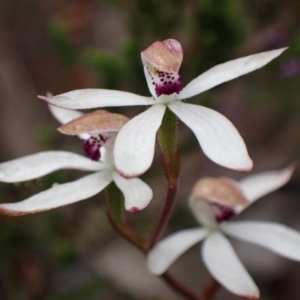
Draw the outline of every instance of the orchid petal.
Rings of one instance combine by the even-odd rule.
[[[181,231],[171,235],[161,241],[149,252],[147,260],[148,269],[152,274],[159,275],[163,274],[175,260],[191,247],[205,238],[209,234],[209,230],[204,228],[197,228],[195,229],[190,229]]]
[[[98,89],[83,89],[81,90],[76,90],[72,91],[52,97],[43,96],[39,96],[40,99],[44,100],[50,104],[60,107],[68,109],[86,109],[100,107],[129,106],[136,105],[152,105],[155,103],[153,99],[149,97],[145,97],[126,92],[112,90]]]
[[[221,224],[221,229],[226,233],[231,236],[242,240],[259,245],[268,249],[280,255],[293,260],[300,261],[300,233],[286,226],[280,224],[269,222],[256,221],[252,222],[248,221],[243,221],[239,222],[230,222]]]
[[[295,169],[295,165],[291,165],[291,166],[282,170],[276,171],[270,171],[257,174],[249,176],[239,181],[239,186],[240,186],[249,202],[253,202],[258,199],[278,189],[288,182],[293,174]]]
[[[66,109],[62,108],[52,105],[48,105],[50,111],[54,117],[59,123],[64,124],[68,123],[69,122],[82,116],[83,114],[84,113],[74,110]],[[53,96],[48,96],[51,97]]]
[[[132,119],[127,123],[126,123],[117,136],[114,149],[115,164],[122,176],[130,178],[131,177],[135,177],[145,172],[151,165],[154,155],[156,133],[161,124],[166,107],[160,104],[157,104]]]
[[[113,180],[124,195],[125,199],[125,209],[132,213],[138,213],[147,206],[153,197],[153,193],[150,187],[144,182],[140,179],[136,178],[132,179],[126,179],[121,176],[115,171],[113,174]]]
[[[203,260],[210,273],[214,276],[217,281],[232,293],[242,297],[253,299],[259,299],[259,290],[245,268],[240,261],[227,238],[219,232],[214,232],[204,241],[202,253]]]
[[[225,82],[229,81],[236,78],[251,72],[262,67],[277,57],[288,48],[282,48],[280,49],[274,50],[260,53],[244,57],[226,62],[213,67],[196,78],[189,83],[181,92],[178,97],[178,99],[184,99],[192,97]]]
[[[237,130],[229,120],[217,112],[208,108],[202,106],[184,103],[178,101],[174,101],[169,104],[169,107],[194,133],[205,154],[214,162],[228,168],[243,171],[247,171],[251,169],[253,164],[249,156],[243,140]]]
[[[77,154],[68,152],[60,151],[48,151],[26,156],[6,162],[0,164],[0,182],[18,182],[30,180],[35,179],[60,169],[74,169],[90,171],[95,171],[103,169],[105,167],[103,163],[90,161],[91,160]]]
[[[0,212],[7,215],[16,216],[35,213],[52,209],[74,203],[86,199],[95,195],[101,191],[112,181],[111,171],[101,171],[84,177],[78,180],[72,182],[54,186],[47,190],[37,194],[23,201],[16,203],[8,203],[0,205]]]
[[[69,123],[69,122],[82,116],[83,114],[84,113],[74,110],[66,109],[62,108],[52,105],[48,105],[50,111],[54,117],[59,123],[64,124]],[[90,138],[90,134],[86,133],[81,133],[83,134],[77,135],[82,139],[86,139]],[[47,97],[52,97],[52,95],[47,95]]]

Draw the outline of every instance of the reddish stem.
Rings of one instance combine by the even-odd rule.
[[[125,224],[121,227],[115,222],[109,210],[107,210],[107,216],[113,228],[126,240],[138,248],[145,253],[146,253],[148,248],[148,244],[146,240],[141,236],[134,232]]]
[[[204,290],[203,295],[202,297],[198,298],[198,300],[209,300],[213,299],[220,286],[218,282],[214,279],[212,278],[210,282],[206,285]]]
[[[177,186],[175,185],[169,184],[168,189],[168,191],[164,207],[160,218],[154,230],[152,237],[151,236],[149,247],[150,249],[155,245],[162,235],[165,229],[168,224],[174,208],[175,204],[176,197],[177,191]]]
[[[164,280],[170,286],[177,291],[186,298],[192,300],[205,300],[201,298],[200,298],[193,292],[188,289],[180,282],[167,272],[161,276]]]

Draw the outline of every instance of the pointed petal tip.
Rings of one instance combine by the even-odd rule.
[[[38,95],[37,94],[37,98],[38,98],[47,102],[48,102],[48,98],[50,98],[48,96]]]
[[[132,207],[128,209],[126,209],[127,211],[128,212],[132,214],[137,214],[143,210],[137,207]]]
[[[245,167],[239,168],[235,169],[240,172],[247,173],[251,171],[252,171],[254,165],[252,160],[249,158],[247,163],[243,166]]]
[[[218,164],[223,167],[228,169],[237,171],[243,173],[248,173],[252,171],[254,166],[252,159],[249,157],[242,163],[235,163],[235,165],[234,166],[230,165],[227,165],[221,164],[213,160],[212,161]]]
[[[290,171],[291,175],[292,177],[292,175],[295,171],[299,164],[298,162],[293,162],[293,164],[292,162],[288,168]]]
[[[53,98],[52,94],[51,96],[52,97],[39,95],[36,97],[46,102],[49,106],[53,106],[61,108],[62,108],[64,107],[61,107],[52,103],[51,102],[50,98]],[[69,108],[64,108],[66,109],[67,109]]]
[[[282,52],[281,53],[287,50],[288,49],[290,48],[287,46],[279,49],[277,50]]]
[[[245,295],[237,294],[235,295],[245,300],[259,300],[260,298],[260,294],[259,290],[258,290],[256,295]]]
[[[135,178],[140,176],[142,174],[129,174],[125,172],[121,171],[123,170],[117,169],[118,173],[124,178],[126,179],[130,179]]]
[[[0,214],[1,214],[8,217],[20,217],[22,216],[29,215],[41,212],[44,210],[30,211],[18,211],[5,208],[5,205],[3,204],[4,205],[0,205]]]

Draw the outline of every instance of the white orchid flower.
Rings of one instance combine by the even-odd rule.
[[[259,290],[237,256],[226,235],[262,246],[278,254],[296,261],[300,261],[300,233],[283,225],[271,222],[255,221],[228,221],[242,210],[261,197],[279,188],[287,182],[293,174],[294,166],[282,170],[266,172],[247,177],[238,183],[228,178],[205,178],[196,184],[190,200],[191,209],[198,220],[204,227],[180,231],[162,240],[150,251],[147,260],[148,268],[154,275],[162,275],[174,261],[188,249],[197,243],[203,241],[201,253],[204,262],[208,270],[217,281],[232,293],[248,299],[259,299]]]
[[[264,52],[233,60],[213,67],[190,82],[186,87],[182,88],[181,79],[178,72],[183,59],[183,52],[179,42],[170,38],[162,42],[156,42],[141,53],[146,78],[152,97],[145,97],[126,92],[101,89],[90,89],[76,90],[52,97],[39,96],[44,100],[53,105],[69,109],[86,109],[98,107],[143,105],[152,107],[128,122],[122,129],[117,137],[114,152],[116,166],[120,173],[126,177],[135,177],[145,172],[151,165],[154,155],[156,133],[162,122],[163,116],[167,107],[193,131],[204,152],[212,161],[225,167],[238,170],[247,171],[253,167],[243,140],[234,126],[228,119],[215,111],[202,106],[185,103],[181,100],[195,96],[220,84],[248,73],[262,67],[281,54],[286,48]]]
[[[149,203],[153,196],[151,188],[144,182],[138,178],[130,179],[126,179],[119,175],[115,168],[113,156],[113,149],[115,137],[120,128],[129,120],[124,116],[119,114],[112,114],[105,111],[99,111],[89,114],[83,115],[78,112],[54,107],[50,110],[61,123],[69,122],[58,129],[66,134],[75,135],[79,135],[84,141],[83,146],[86,153],[93,161],[87,158],[77,154],[63,151],[46,151],[5,162],[0,164],[0,181],[10,183],[20,182],[35,179],[61,169],[74,169],[95,172],[72,182],[61,184],[55,184],[49,189],[39,193],[27,199],[17,203],[8,203],[0,204],[0,212],[9,215],[24,215],[48,210],[80,201],[96,195],[100,192],[113,181],[124,194],[125,202],[125,209],[130,212],[136,213],[145,208]],[[69,121],[75,118],[78,118],[70,122]]]

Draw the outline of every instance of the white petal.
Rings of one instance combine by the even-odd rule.
[[[199,76],[190,82],[182,91],[179,95],[177,99],[186,99],[210,89],[220,84],[236,78],[253,71],[262,67],[280,55],[284,51],[288,48],[282,48],[280,49],[264,52],[233,60],[227,62],[216,66],[210,69]]]
[[[102,171],[84,177],[78,180],[72,182],[59,185],[55,185],[51,188],[35,195],[23,201],[16,203],[0,204],[0,212],[9,215],[15,216],[27,214],[35,213],[52,209],[77,202],[86,199],[95,195],[105,188],[112,180],[111,171]]]
[[[259,299],[259,290],[246,270],[240,261],[230,243],[224,235],[218,232],[213,232],[204,242],[202,250],[202,254],[203,260],[207,268],[217,281],[232,293],[240,296],[252,299]]]
[[[90,171],[95,171],[103,169],[105,167],[102,163],[98,162],[94,162],[89,159],[74,153],[61,151],[48,151],[26,156],[6,162],[0,164],[0,174],[1,172],[0,181],[3,182],[18,182],[30,180],[35,179],[60,169],[74,169]]]
[[[75,110],[66,109],[62,108],[52,105],[48,105],[50,111],[54,117],[59,123],[64,124],[65,124],[83,115],[83,113]],[[90,136],[91,135],[87,133],[83,133],[78,136],[82,139],[88,139]],[[51,95],[48,97],[52,97]]]
[[[148,268],[151,273],[156,275],[160,275],[164,273],[175,260],[195,244],[199,242],[205,238],[209,234],[209,230],[202,228],[195,229],[190,229],[181,231],[171,235],[159,242],[149,253],[147,258],[147,262]]]
[[[243,140],[237,130],[229,120],[217,112],[206,107],[173,101],[169,104],[169,108],[194,132],[205,154],[214,162],[228,168],[243,171],[247,171],[251,169],[253,164],[249,156]]]
[[[269,222],[264,222],[260,221],[250,222],[242,221],[244,222],[230,222],[222,224],[221,227],[224,232],[233,237],[249,242],[262,246],[276,253],[285,257],[293,260],[300,261],[300,233],[292,229],[280,224]]]
[[[83,114],[84,113],[74,110],[66,109],[57,107],[57,106],[52,105],[48,105],[50,111],[54,117],[59,123],[64,124],[65,124],[73,120],[82,116]],[[52,97],[51,95],[50,97]]]
[[[114,149],[115,164],[120,173],[125,177],[136,177],[145,172],[151,165],[154,155],[156,133],[161,124],[166,107],[163,105],[158,104],[151,107],[147,110],[126,123],[117,136]]]
[[[70,109],[86,109],[100,107],[129,106],[136,105],[151,105],[155,103],[153,99],[149,97],[145,97],[137,95],[132,93],[120,91],[100,89],[83,89],[81,90],[76,90],[72,91],[52,97],[39,96],[40,99],[44,100],[50,104],[60,107]]]
[[[257,174],[247,177],[239,181],[239,185],[242,189],[248,200],[248,201],[252,202],[262,197],[267,194],[272,192],[278,189],[288,182],[293,174],[295,169],[295,165],[291,165],[291,166],[282,170],[276,171],[270,171]]]
[[[141,180],[137,178],[131,179],[126,179],[121,176],[115,171],[113,174],[113,180],[124,195],[125,199],[125,209],[130,212],[137,213],[146,207],[149,203],[153,197],[153,193],[151,188],[147,184]]]

